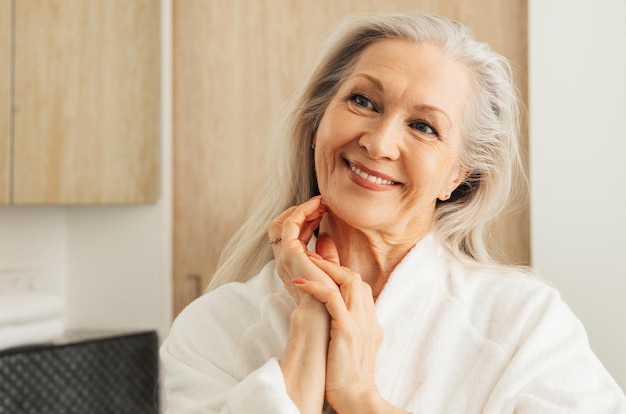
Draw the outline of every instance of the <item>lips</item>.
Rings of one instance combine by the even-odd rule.
[[[346,161],[349,168],[353,172],[360,177],[364,179],[373,184],[382,185],[395,185],[401,184],[390,179],[391,178],[379,173],[367,169],[363,166],[353,162]]]

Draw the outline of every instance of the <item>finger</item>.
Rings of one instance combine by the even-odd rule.
[[[317,254],[309,255],[312,262],[329,277],[332,282],[337,285],[348,310],[349,309],[368,308],[374,305],[374,300],[370,285],[363,281],[361,276],[357,273],[348,268],[336,265],[323,259]]]
[[[340,265],[339,256],[336,246],[333,240],[328,234],[324,233],[320,233],[317,240],[316,245],[316,252],[324,259],[336,265]]]
[[[357,273],[349,269],[322,258],[320,254],[309,256],[313,263],[324,272],[329,275],[332,280],[339,286],[346,284],[353,284],[356,282],[362,282],[361,276]]]
[[[282,237],[283,241],[291,242],[298,241],[307,241],[302,235],[309,235],[309,240],[312,235],[315,228],[319,225],[319,221],[326,211],[326,207],[320,203],[320,196],[313,198],[306,202],[296,207],[291,214],[285,220],[282,226]]]
[[[268,226],[268,232],[269,240],[277,238],[281,241],[271,244],[276,261],[277,272],[283,281],[289,285],[290,290],[295,290],[290,281],[294,276],[306,275],[310,278],[328,279],[328,285],[334,285],[331,279],[311,263],[302,253],[306,252],[306,246],[313,235],[314,229],[318,227],[327,207],[320,204],[320,197],[315,197],[300,205],[291,207],[272,220]],[[290,225],[297,227],[297,234],[292,238],[285,235],[284,228]]]
[[[319,202],[320,196],[317,196],[303,204],[310,204],[311,202],[319,204],[319,207],[313,211],[313,214],[305,217],[306,221],[302,223],[301,233],[299,237],[301,241],[308,243],[312,236],[315,230],[319,225],[324,213],[327,211],[327,207],[323,205]],[[283,230],[284,222],[292,216],[293,214],[300,206],[292,206],[270,221],[267,228],[268,238],[270,241],[274,240],[272,247],[277,248],[276,244],[283,239]]]
[[[338,286],[331,277],[320,269],[313,263],[311,263],[319,272],[316,273],[316,277],[314,280],[321,283],[330,287],[336,288]],[[310,257],[313,257],[319,260],[324,260],[320,255],[314,252],[310,251],[306,251],[305,254]],[[306,280],[313,280],[309,278]]]
[[[303,223],[301,230],[300,238],[306,245],[310,241],[316,229],[318,228],[323,217],[323,212],[319,217]]]
[[[292,206],[284,211],[278,216],[269,222],[268,227],[268,235],[270,239],[276,238],[282,236],[282,229],[284,221],[290,216],[297,207],[298,206]]]
[[[322,283],[315,281],[311,281],[301,278],[292,279],[293,284],[300,292],[308,294],[324,304],[331,318],[337,320],[348,316],[348,312],[342,296],[337,287],[330,287]]]

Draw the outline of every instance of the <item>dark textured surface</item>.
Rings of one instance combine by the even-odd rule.
[[[128,414],[158,413],[158,341],[155,331],[89,339],[83,338],[63,344],[9,350],[0,353],[0,414],[66,414],[70,413],[91,414]]]

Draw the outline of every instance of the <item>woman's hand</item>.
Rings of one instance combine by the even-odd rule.
[[[288,209],[271,222],[267,228],[274,252],[278,274],[298,304],[291,316],[289,335],[285,349],[279,361],[285,382],[287,392],[302,414],[312,413],[319,414],[323,409],[326,371],[326,363],[329,335],[329,317],[324,305],[309,295],[301,295],[290,280],[294,278],[305,278],[323,283],[334,284],[320,269],[311,262],[307,255],[307,246],[326,211],[326,207],[322,205],[320,197],[315,197],[305,203]],[[336,261],[336,250],[326,248],[323,243],[318,243],[320,253],[329,260]]]
[[[328,283],[328,277],[307,258],[307,246],[327,209],[321,202],[321,197],[317,196],[298,206],[290,207],[269,223],[268,230],[268,236],[271,241],[275,259],[277,271],[285,286],[296,302],[300,303],[301,295],[290,281],[295,278],[304,278]],[[317,252],[330,261],[338,263],[336,250],[328,249],[324,250],[322,245],[322,250]]]
[[[376,407],[386,406],[385,402],[380,398],[374,377],[376,356],[382,342],[383,334],[375,313],[375,307],[370,286],[361,280],[360,274],[311,254],[310,260],[321,270],[333,280],[334,286],[314,280],[296,279],[292,282],[302,292],[311,295],[324,304],[331,318],[330,337],[327,359],[325,395],[327,400],[337,412],[368,412]],[[367,406],[362,409],[355,409],[363,405]]]

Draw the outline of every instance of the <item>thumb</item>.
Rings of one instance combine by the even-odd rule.
[[[332,238],[328,234],[324,233],[320,233],[317,240],[316,245],[316,253],[320,255],[325,260],[335,264],[340,265],[338,252],[335,244]]]

